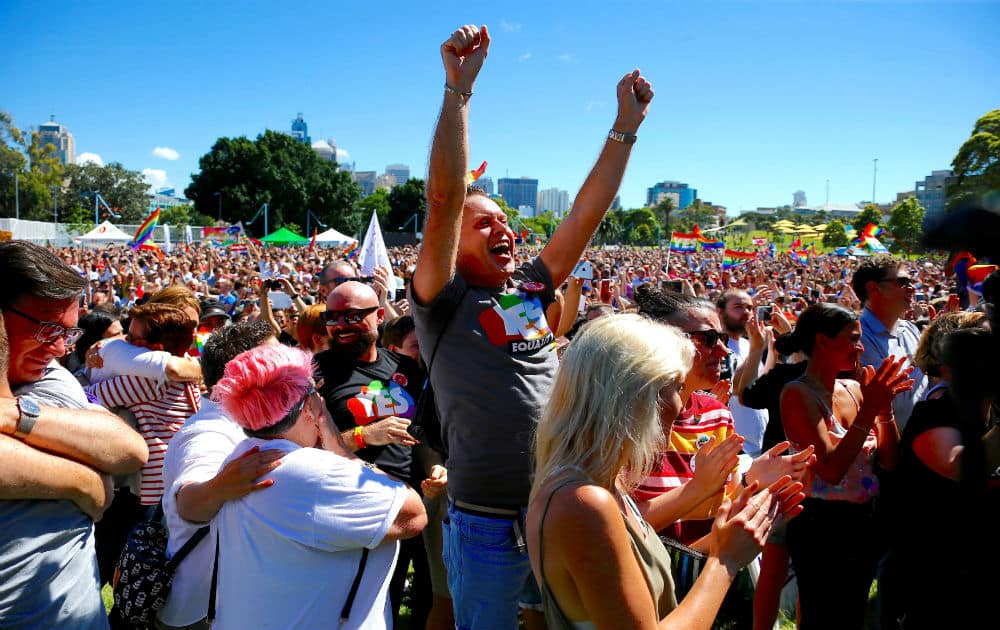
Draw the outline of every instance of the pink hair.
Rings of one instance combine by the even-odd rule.
[[[212,391],[213,398],[220,403],[227,415],[245,429],[256,430],[266,429],[282,420],[313,386],[311,354],[278,343],[254,348],[238,355],[226,365],[223,377],[217,382]]]

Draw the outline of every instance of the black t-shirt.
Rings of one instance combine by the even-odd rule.
[[[378,357],[374,362],[349,364],[329,351],[317,354],[315,359],[324,383],[320,391],[339,430],[346,431],[358,426],[364,426],[390,416],[396,416],[413,420],[416,403],[425,378],[424,373],[416,362],[408,357],[379,347]],[[382,446],[369,446],[356,452],[363,460],[374,464],[403,480],[411,481],[412,448],[396,444]],[[420,428],[411,423],[409,433],[422,442],[424,437]]]
[[[749,384],[744,391],[742,401],[745,406],[755,409],[768,409],[768,420],[762,442],[762,451],[766,451],[787,438],[782,423],[780,407],[780,397],[782,390],[786,384],[799,377],[805,372],[807,361],[794,364],[776,364],[772,369]]]

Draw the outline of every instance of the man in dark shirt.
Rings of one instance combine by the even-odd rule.
[[[330,339],[330,349],[315,356],[323,384],[320,391],[347,448],[366,461],[375,464],[390,474],[419,488],[424,475],[413,467],[413,448],[420,444],[420,427],[411,424],[425,375],[417,362],[408,357],[377,346],[378,330],[385,313],[374,290],[361,282],[347,281],[334,288],[329,294],[325,316]],[[425,597],[416,597],[424,608],[412,612],[417,627],[422,627],[430,599],[429,575],[421,536],[401,541],[400,556],[390,589],[394,615],[398,613],[404,581],[410,561],[414,561],[414,593],[423,588]],[[444,485],[447,475],[438,457],[431,461],[427,482],[436,485]]]

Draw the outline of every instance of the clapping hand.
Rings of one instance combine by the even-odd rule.
[[[890,356],[885,358],[877,370],[870,366],[862,366],[859,370],[857,379],[860,383],[864,406],[874,409],[876,416],[887,415],[891,413],[891,405],[894,398],[898,394],[912,389],[915,381],[908,378],[913,370],[913,366],[902,368],[908,357],[903,356],[899,357]]]

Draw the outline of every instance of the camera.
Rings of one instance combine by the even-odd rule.
[[[681,280],[674,279],[670,280],[662,281],[662,288],[663,288],[672,292],[678,293],[682,292],[682,284]]]
[[[275,291],[279,291],[282,287],[281,283],[277,280],[269,279],[264,282],[265,286],[268,290]]]

